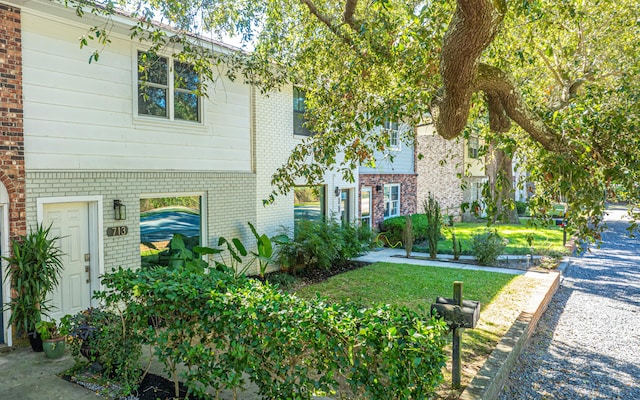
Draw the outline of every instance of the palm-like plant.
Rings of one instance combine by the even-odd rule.
[[[47,301],[47,297],[59,283],[59,279],[63,270],[62,253],[56,243],[59,237],[49,237],[51,226],[45,228],[39,223],[36,230],[31,229],[30,234],[11,239],[11,255],[3,258],[9,265],[4,278],[10,280],[13,297],[7,306],[12,312],[8,323],[15,325],[19,334],[33,332],[37,322],[41,321],[42,314],[47,316],[51,308]]]

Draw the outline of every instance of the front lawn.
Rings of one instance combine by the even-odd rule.
[[[318,293],[332,301],[352,300],[364,305],[383,303],[406,307],[427,313],[436,296],[452,297],[453,281],[463,281],[463,299],[481,301],[480,321],[475,329],[465,329],[463,336],[463,358],[462,387],[466,386],[481,367],[496,345],[522,310],[537,283],[534,279],[519,275],[512,275],[489,272],[404,264],[376,263],[362,268],[334,276],[325,281],[298,289],[295,294],[307,298],[314,297]],[[440,391],[440,398],[457,398],[460,392],[451,389],[450,362],[445,373],[445,380]]]
[[[503,254],[516,255],[531,254],[533,249],[533,255],[550,255],[555,256],[567,254],[563,244],[563,232],[560,226],[551,226],[544,228],[527,226],[526,222],[520,225],[504,224],[494,225],[487,227],[486,223],[465,223],[461,222],[452,227],[444,226],[441,233],[446,237],[438,242],[438,254],[452,254],[451,232],[454,231],[457,239],[461,241],[463,254],[472,255],[472,239],[474,235],[482,234],[488,229],[492,230],[496,229],[500,236],[509,241]],[[428,252],[428,245],[419,243],[414,246],[413,250],[417,252]]]

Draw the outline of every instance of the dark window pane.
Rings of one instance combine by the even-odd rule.
[[[167,90],[163,88],[149,87],[150,86],[139,85],[138,90],[138,114],[149,115],[164,117],[168,117],[167,112]]]
[[[150,53],[138,52],[138,80],[165,86],[168,86],[168,80],[167,59]]]
[[[293,110],[299,112],[303,113],[305,110],[305,95],[304,91],[298,88],[294,88],[293,101]]]
[[[192,121],[196,121],[196,122],[200,120],[199,115],[199,97],[195,94],[190,93],[186,92],[178,91],[175,94],[174,103],[175,101],[174,114],[174,118],[177,119]]]
[[[294,111],[294,116],[293,114],[294,122],[294,134],[299,135],[309,136],[312,134],[310,130],[304,126],[305,119],[304,118],[304,113]]]
[[[199,77],[191,65],[176,62],[174,65],[174,70],[175,78],[174,80],[176,89],[185,89],[190,91],[194,91],[198,89]]]

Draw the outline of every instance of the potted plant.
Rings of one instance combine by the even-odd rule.
[[[63,268],[62,258],[63,254],[56,243],[59,237],[50,237],[51,226],[44,228],[40,223],[35,230],[31,229],[29,234],[11,239],[10,247],[11,255],[3,258],[9,264],[4,278],[9,280],[12,293],[12,298],[6,307],[12,312],[8,322],[16,327],[18,337],[28,333],[34,351],[43,351],[40,339],[35,330],[37,323],[41,321],[43,315],[47,317],[50,307],[47,297],[58,284]]]
[[[65,350],[66,330],[62,324],[59,326],[54,319],[50,321],[39,321],[35,327],[36,331],[40,336],[43,342],[43,350],[48,359],[56,359],[62,357]]]

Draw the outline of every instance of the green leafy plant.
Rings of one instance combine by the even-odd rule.
[[[452,248],[454,259],[455,260],[459,260],[462,253],[462,245],[460,241],[456,238],[455,231],[452,230],[451,234],[452,236]]]
[[[19,334],[33,332],[37,323],[41,320],[41,316],[48,316],[51,309],[47,296],[57,287],[63,268],[62,258],[63,254],[57,245],[59,237],[50,235],[51,226],[45,228],[40,224],[26,235],[11,239],[10,247],[11,255],[3,258],[9,264],[4,278],[9,281],[11,288],[16,294],[6,306],[12,311],[8,323],[16,326]]]
[[[489,231],[489,230],[484,233],[478,235],[474,235],[472,241],[472,249],[476,258],[481,264],[486,265],[494,264],[497,260],[498,256],[502,254],[506,246],[505,240],[498,234],[497,230]]]
[[[36,323],[35,330],[39,333],[42,340],[56,339],[62,337],[66,336],[68,332],[67,328],[62,324],[59,325],[55,319],[51,319],[50,321],[40,321]]]
[[[431,193],[429,193],[428,198],[423,201],[423,206],[427,220],[427,238],[429,246],[429,250],[430,258],[435,259],[437,256],[437,245],[441,235],[442,219],[439,202],[435,199]]]
[[[414,237],[412,219],[410,215],[406,215],[405,218],[405,226],[402,237],[407,259],[408,257],[410,259],[414,241]]]
[[[70,350],[76,364],[75,369],[81,368],[81,366],[96,363],[100,364],[102,380],[116,380],[122,389],[121,394],[126,396],[137,388],[142,378],[143,372],[140,366],[143,340],[140,331],[133,328],[142,325],[133,318],[140,317],[119,309],[123,303],[117,304],[112,303],[114,297],[108,292],[96,292],[95,297],[112,310],[97,308],[90,308],[74,315],[68,315],[62,318],[60,327],[68,333],[68,342]],[[156,268],[162,270],[165,268]]]
[[[446,357],[444,351],[446,327],[443,323],[406,309],[382,305],[367,307],[351,303],[330,303],[320,298],[308,301],[279,291],[267,284],[214,270],[207,274],[192,274],[183,269],[157,269],[132,271],[122,269],[106,275],[102,282],[106,290],[98,295],[103,303],[122,306],[121,315],[140,333],[138,337],[152,347],[156,356],[176,383],[181,379],[188,388],[188,395],[202,395],[207,388],[235,390],[244,386],[249,379],[258,386],[260,395],[266,398],[287,398],[310,399],[313,392],[335,393],[338,389],[348,398],[406,399],[431,397],[441,380]],[[163,314],[164,322],[162,328],[151,326],[146,322],[149,315]],[[176,367],[179,363],[185,367],[179,371]]]
[[[274,254],[272,240],[265,234],[259,235],[257,231],[251,222],[247,222],[253,234],[256,239],[257,245],[257,252],[251,252],[258,261],[259,269],[259,273],[260,277],[264,277],[269,265],[273,263],[273,258]]]
[[[403,215],[398,217],[394,217],[384,220],[382,224],[382,233],[385,238],[382,244],[393,248],[398,242],[402,242],[402,236],[406,223],[406,219]],[[414,242],[421,242],[427,238],[427,228],[428,230],[426,214],[412,214],[411,217],[412,225],[414,236]]]

